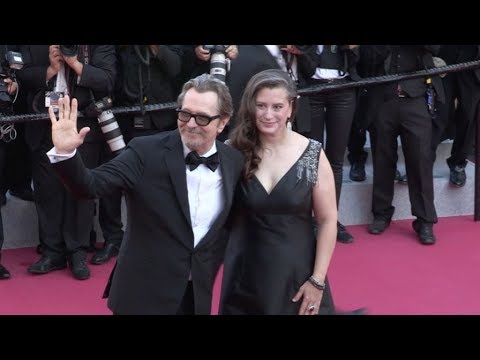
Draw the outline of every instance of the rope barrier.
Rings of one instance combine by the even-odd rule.
[[[364,87],[394,82],[411,79],[431,76],[475,69],[480,67],[480,60],[444,66],[409,73],[380,76],[365,78],[358,81],[344,81],[336,82],[331,84],[327,83],[299,89],[298,94],[307,96],[317,93],[356,87]],[[120,114],[141,114],[143,111],[148,112],[171,110],[177,107],[177,102],[164,103],[145,105],[144,107],[136,106],[111,108],[113,115]],[[20,122],[43,120],[48,120],[49,116],[47,112],[38,114],[24,114],[4,116],[0,116],[0,124],[8,124]],[[480,168],[475,166],[475,197],[474,218],[475,222],[480,220]],[[475,165],[480,163],[480,112],[479,110],[476,119],[475,148]],[[79,117],[85,117],[85,113],[79,112]]]
[[[438,75],[446,73],[463,71],[478,68],[480,67],[480,60],[450,65],[408,73],[371,77],[362,79],[358,81],[342,81],[331,84],[322,84],[299,89],[298,94],[307,96],[316,93],[349,88],[371,86],[422,77]],[[170,110],[174,109],[178,106],[176,102],[163,103],[146,105],[143,108],[139,106],[119,107],[112,108],[111,110],[114,115],[119,114],[141,114],[143,111],[148,112]],[[49,120],[48,112],[36,114],[23,114],[4,116],[0,117],[0,123],[10,123],[43,120]],[[83,117],[87,116],[83,112],[79,112],[79,117]]]

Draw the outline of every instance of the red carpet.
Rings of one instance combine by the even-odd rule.
[[[477,234],[480,229],[480,223],[473,222],[473,216],[441,218],[435,229],[437,243],[432,246],[420,245],[411,227],[411,220],[394,221],[382,236],[369,235],[365,226],[347,226],[356,239],[353,244],[337,244],[329,274],[335,302],[338,309],[345,311],[361,307],[367,308],[368,314],[429,314],[480,314],[480,288],[477,284],[480,277],[480,240]],[[114,262],[98,266],[91,265],[92,277],[84,281],[75,280],[68,269],[37,276],[27,273],[26,268],[38,258],[34,248],[3,250],[2,262],[12,273],[12,279],[0,281],[0,314],[110,314],[105,301],[101,297],[105,284]],[[218,310],[219,281],[217,281],[212,309],[212,313],[216,314]]]
[[[90,314],[94,315],[105,314],[111,314],[106,305],[106,300],[101,298],[107,280],[114,263],[113,259],[108,264],[97,266],[93,265],[89,266],[91,271],[91,279],[81,281],[74,279],[69,269],[59,270],[43,275],[34,275],[27,272],[27,267],[36,261],[39,257],[34,248],[25,248],[2,251],[2,263],[8,268],[12,275],[10,279],[0,281],[0,314],[29,315],[33,314],[44,315],[78,315]]]
[[[480,314],[480,288],[477,283],[480,276],[480,239],[478,235],[480,228],[480,222],[473,222],[473,216],[440,218],[434,229],[438,242],[432,246],[420,245],[411,226],[412,220],[394,221],[383,235],[372,235],[367,232],[366,226],[348,226],[355,238],[354,244],[338,244],[336,248],[329,272],[335,302],[337,307],[343,310],[361,307],[366,307],[369,314],[426,314],[430,315],[451,314]]]

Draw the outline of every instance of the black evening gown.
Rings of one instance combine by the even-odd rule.
[[[232,282],[223,286],[221,314],[228,315],[242,314],[249,315],[298,315],[301,300],[294,304],[292,299],[300,287],[312,274],[314,265],[316,246],[315,230],[312,218],[312,188],[317,180],[318,161],[321,145],[318,141],[310,139],[308,146],[302,155],[280,180],[269,194],[255,176],[247,181],[243,181],[237,190],[236,197],[238,215],[232,230],[231,240],[234,245],[227,250],[225,262],[225,269],[228,273],[224,280]],[[334,306],[328,281],[324,292],[319,314],[334,314]]]

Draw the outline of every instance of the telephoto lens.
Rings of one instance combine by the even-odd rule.
[[[59,46],[60,51],[64,56],[71,57],[77,55],[78,51],[78,45],[60,45],[60,48]]]
[[[217,78],[223,82],[225,82],[227,73],[226,58],[224,52],[216,52],[211,55],[210,68],[210,74]]]
[[[112,102],[110,98],[105,98],[95,103],[96,109],[101,112],[97,118],[102,131],[105,137],[106,141],[114,155],[118,155],[126,146],[124,139],[118,124],[111,110]]]
[[[228,69],[226,56],[225,54],[226,50],[230,45],[202,45],[204,49],[209,51],[211,55],[210,62],[210,74],[223,82],[225,82]]]

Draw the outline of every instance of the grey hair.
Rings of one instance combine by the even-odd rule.
[[[225,83],[209,74],[206,73],[189,80],[185,83],[179,96],[178,97],[177,102],[180,107],[182,106],[187,91],[193,88],[200,93],[213,92],[217,95],[219,100],[218,105],[218,112],[222,117],[229,116],[229,117],[233,115],[233,101],[229,90]]]

